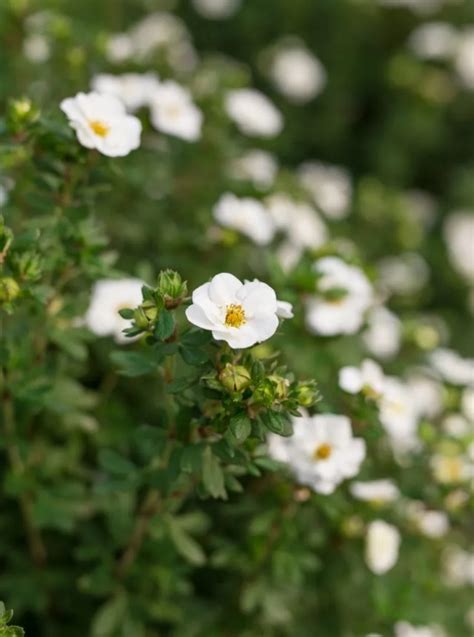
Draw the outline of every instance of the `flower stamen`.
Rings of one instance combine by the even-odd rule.
[[[229,327],[233,327],[238,328],[245,324],[246,322],[245,312],[242,305],[236,304],[229,304],[226,308],[225,325]]]
[[[97,135],[101,137],[106,137],[110,131],[110,127],[106,124],[103,122],[99,120],[93,120],[89,122],[89,125],[93,132]]]
[[[317,446],[316,446],[313,452],[313,460],[325,460],[329,458],[332,452],[332,446],[327,443],[323,443]]]

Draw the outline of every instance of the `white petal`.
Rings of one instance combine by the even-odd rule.
[[[221,273],[215,276],[214,276],[210,283],[209,292],[209,298],[219,306],[225,306],[235,302],[236,292],[242,287],[242,283],[234,275],[227,273]]]
[[[339,386],[345,391],[349,393],[354,394],[360,392],[363,386],[363,381],[361,373],[359,369],[355,367],[351,366],[343,367],[339,372]]]

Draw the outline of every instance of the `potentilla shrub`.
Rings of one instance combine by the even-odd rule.
[[[92,1],[72,7],[70,16],[10,1],[0,10],[27,97],[10,96],[0,123],[0,365],[2,487],[0,594],[30,637],[369,637],[457,637],[469,633],[474,622],[472,605],[473,563],[469,516],[473,472],[474,360],[469,357],[469,330],[472,320],[472,204],[464,177],[468,160],[452,151],[449,188],[438,184],[436,163],[423,157],[450,125],[455,129],[469,98],[464,32],[449,59],[464,59],[461,83],[458,69],[424,68],[414,52],[408,3],[332,3],[324,9],[305,3],[294,12],[283,1],[274,3],[277,15],[300,16],[299,37],[283,32],[247,38],[255,84],[247,68],[229,58],[203,54],[199,25],[207,24],[210,39],[226,50],[228,33],[249,37],[249,26],[269,17],[266,5],[215,0],[146,15],[135,3],[116,3],[138,17],[115,33],[98,32]],[[337,84],[350,83],[355,100],[391,91],[391,106],[377,105],[384,126],[373,138],[365,128],[346,136]],[[354,53],[354,78],[338,66],[329,35],[315,48],[307,28],[328,22],[330,32],[354,28],[377,49]],[[0,635],[22,635],[1,604]],[[401,40],[394,52],[379,34],[384,29]],[[427,167],[420,188],[411,178],[419,164]],[[360,70],[383,63],[385,72],[368,77]],[[312,104],[322,119],[315,134]],[[398,139],[398,120],[411,130]]]

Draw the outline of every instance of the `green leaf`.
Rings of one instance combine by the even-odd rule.
[[[180,347],[180,352],[183,359],[188,365],[198,366],[202,365],[208,361],[208,353],[202,350],[192,347],[184,348],[186,347]]]
[[[260,420],[267,429],[272,432],[286,437],[292,435],[293,431],[291,420],[287,414],[273,411],[269,411],[259,416]]]
[[[99,463],[105,470],[115,475],[127,475],[136,471],[135,465],[127,459],[110,449],[104,449],[99,452],[99,458],[98,456]]]
[[[120,309],[119,312],[118,312],[121,317],[128,320],[133,319],[134,315],[134,310],[130,308],[122,308],[124,309]]]
[[[242,413],[235,416],[231,418],[230,423],[230,429],[235,438],[238,442],[242,442],[246,440],[249,435],[250,435],[252,427],[250,419],[246,414]]]
[[[224,475],[218,459],[213,453],[210,446],[205,446],[203,454],[203,469],[202,478],[204,486],[210,495],[215,498],[220,498],[227,499],[224,483]]]
[[[112,362],[120,368],[120,374],[129,377],[136,377],[150,373],[156,370],[158,366],[155,356],[152,352],[148,351],[144,352],[135,352],[115,351],[110,354]]]
[[[170,337],[173,333],[175,328],[175,324],[173,314],[164,308],[160,313],[158,319],[156,323],[155,332],[155,336],[160,340],[165,340]]]
[[[206,557],[201,547],[184,529],[180,524],[179,519],[170,516],[166,516],[165,520],[169,535],[178,553],[184,557],[187,561],[196,566],[200,566],[204,564],[206,560]]]
[[[127,609],[127,598],[124,593],[120,593],[100,607],[92,620],[91,637],[116,637],[120,632],[120,628],[125,616]]]
[[[202,464],[202,446],[198,444],[193,444],[183,447],[181,456],[180,463],[181,470],[187,473],[192,473],[199,470]]]

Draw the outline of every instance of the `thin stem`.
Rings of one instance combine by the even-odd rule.
[[[131,566],[135,560],[140,550],[147,533],[151,520],[158,510],[160,503],[160,495],[159,491],[155,489],[151,489],[145,497],[141,506],[132,532],[127,545],[119,560],[117,565],[116,574],[119,579],[123,579],[128,572]]]
[[[33,517],[33,501],[30,493],[22,493],[19,498],[19,502],[30,553],[32,560],[36,566],[40,567],[44,565],[47,559],[47,551],[39,530],[35,527]],[[15,441],[15,423],[14,406],[11,396],[5,391],[3,397],[3,415],[5,435],[7,443],[7,452],[12,469],[20,477],[24,472],[24,464],[17,445]]]

